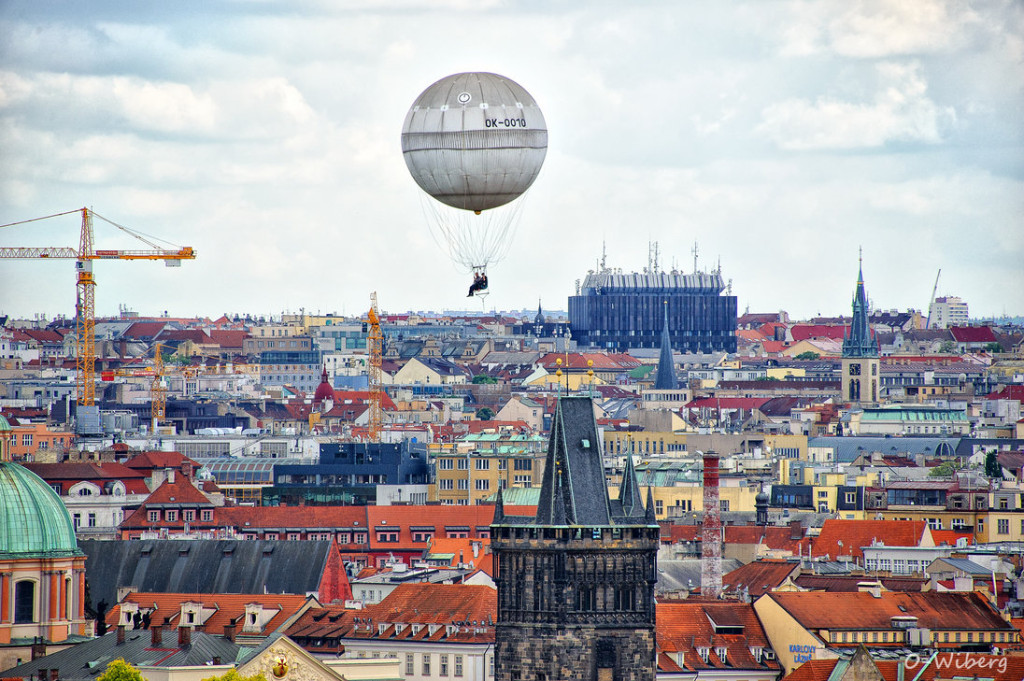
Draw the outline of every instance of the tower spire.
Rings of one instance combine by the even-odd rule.
[[[664,318],[659,359],[655,380],[654,389],[659,390],[674,390],[678,388],[678,383],[675,371],[674,360],[669,329],[668,308],[667,299],[664,303]]]

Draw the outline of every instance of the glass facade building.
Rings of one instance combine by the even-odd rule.
[[[658,348],[667,315],[672,347],[675,352],[736,352],[737,298],[724,294],[725,286],[719,273],[693,273],[622,274],[612,271],[588,273],[577,295],[569,297],[569,317],[573,338],[579,345],[622,351],[632,348]]]

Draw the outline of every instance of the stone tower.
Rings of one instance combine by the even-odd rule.
[[[852,319],[849,332],[843,340],[842,353],[842,398],[854,404],[876,404],[879,398],[879,352],[876,340],[872,337],[868,320],[868,307],[861,265],[859,271],[852,307]]]
[[[560,397],[552,426],[538,509],[535,517],[505,516],[499,491],[491,533],[498,597],[495,651],[496,681],[546,681],[565,680],[622,681],[655,680],[655,613],[654,590],[659,532],[649,488],[645,508],[629,456],[617,500],[609,498],[592,402],[589,397]]]

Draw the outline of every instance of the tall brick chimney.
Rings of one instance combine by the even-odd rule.
[[[228,639],[230,642],[234,643],[236,638],[236,631],[237,627],[236,623],[236,619],[231,619],[228,624],[224,624],[224,637]]]
[[[151,634],[151,647],[160,647],[162,644],[162,626],[159,624],[151,624],[150,628]]]
[[[117,634],[116,641],[119,646],[125,643],[126,635],[126,626],[120,623],[117,627]]]
[[[191,640],[192,626],[178,626],[178,647],[183,648],[191,645]]]

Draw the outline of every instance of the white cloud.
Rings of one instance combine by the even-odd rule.
[[[782,149],[795,150],[879,148],[889,143],[900,142],[936,144],[942,141],[944,130],[957,120],[953,107],[941,107],[928,97],[927,86],[919,66],[885,62],[876,66],[880,83],[874,96],[867,102],[844,101],[830,96],[817,97],[813,102],[805,99],[791,99],[769,105],[763,110],[758,132],[766,136]]]

